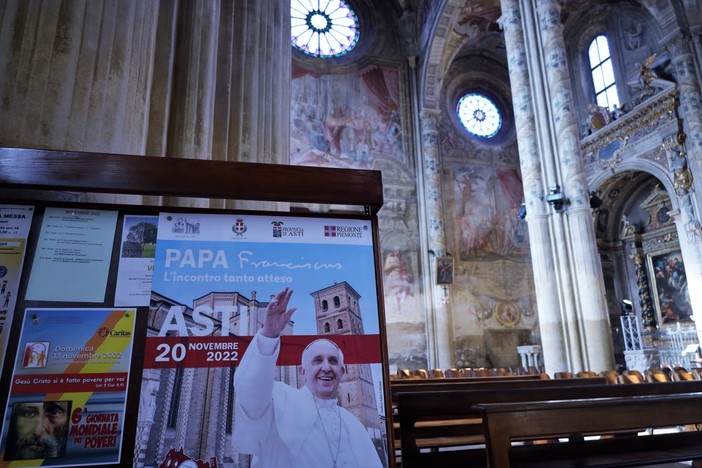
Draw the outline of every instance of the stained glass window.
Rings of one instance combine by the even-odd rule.
[[[591,70],[597,105],[612,110],[615,105],[619,106],[619,101],[614,74],[613,66],[607,38],[602,35],[595,38],[590,45],[588,51]]]
[[[500,129],[502,124],[502,118],[500,112],[494,102],[483,94],[471,93],[462,97],[459,101],[457,108],[458,116],[461,122],[468,132],[479,137],[488,138],[494,137]]]
[[[358,18],[352,9],[343,0],[291,0],[291,38],[293,46],[304,53],[312,56],[324,58],[337,57],[344,55],[351,51],[358,41],[359,35]]]

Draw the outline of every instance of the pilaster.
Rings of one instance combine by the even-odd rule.
[[[428,240],[429,249],[434,254],[430,261],[431,271],[426,273],[433,276],[436,269],[435,258],[447,254],[442,205],[441,168],[438,125],[441,113],[437,110],[425,110],[420,114],[422,139],[422,172],[421,177],[424,187]],[[445,291],[432,280],[431,298],[432,302],[432,309],[427,317],[429,341],[429,358],[435,367],[446,368],[453,367],[453,329],[451,317],[450,303],[445,300]]]

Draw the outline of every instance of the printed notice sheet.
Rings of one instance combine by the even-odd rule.
[[[117,282],[114,302],[115,306],[149,306],[151,291],[158,220],[158,216],[137,216],[125,215],[124,217]]]
[[[32,308],[25,311],[9,397],[3,422],[0,459],[7,464],[1,466],[91,466],[119,462],[122,440],[135,319],[135,309],[40,309]]]
[[[0,357],[4,357],[6,352],[8,337],[12,322],[26,249],[26,244],[34,211],[33,206],[0,205]],[[2,370],[4,359],[0,359],[0,373]]]
[[[26,300],[77,302],[94,302],[99,303],[104,301],[117,219],[117,211],[111,211],[67,208],[46,208],[26,294]]]

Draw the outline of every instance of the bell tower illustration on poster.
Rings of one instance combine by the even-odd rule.
[[[318,335],[365,335],[360,306],[360,294],[344,281],[311,293],[314,300]],[[339,403],[358,418],[367,428],[376,447],[381,451],[386,438],[385,427],[380,418],[378,411],[378,400],[376,396],[373,376],[370,364],[361,364],[349,365],[345,363],[346,372],[339,386]]]

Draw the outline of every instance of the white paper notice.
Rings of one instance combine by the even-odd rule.
[[[26,249],[26,245],[34,211],[34,206],[0,205],[0,356],[5,356],[10,328],[12,323]],[[4,361],[0,358],[0,372]]]
[[[118,274],[114,302],[114,306],[148,306],[150,302],[155,254],[158,216],[136,216],[124,215]]]
[[[107,281],[116,227],[117,211],[111,211],[68,208],[47,208],[44,214],[41,230],[31,271],[25,300],[92,302],[104,302]]]

